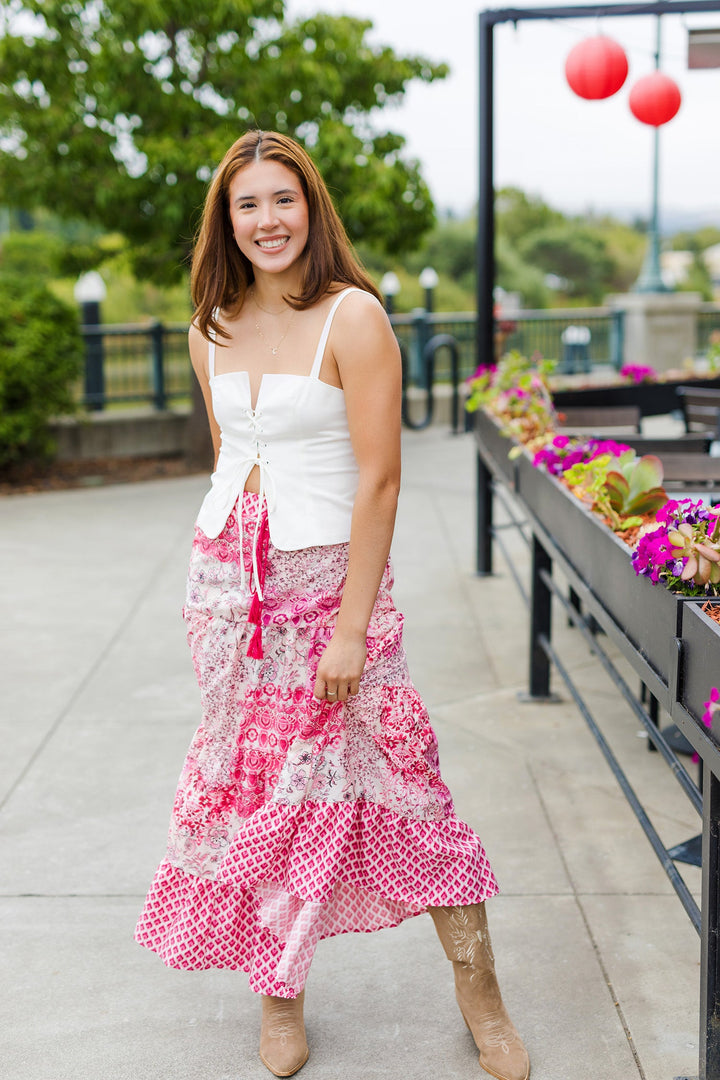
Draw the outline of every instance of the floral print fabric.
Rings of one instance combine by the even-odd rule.
[[[344,703],[317,702],[312,693],[318,661],[331,636],[347,570],[348,544],[285,551],[268,546],[262,616],[263,659],[248,658],[250,587],[240,587],[240,559],[252,575],[252,540],[258,515],[266,513],[254,493],[243,494],[241,537],[235,511],[218,538],[211,541],[197,528],[191,556],[184,616],[202,701],[202,721],[186,757],[172,813],[167,854],[156,875],[136,931],[136,940],[157,952],[169,966],[188,969],[224,967],[246,970],[254,991],[292,998],[302,989],[317,941],[333,934],[389,927],[432,906],[477,903],[495,894],[497,886],[483,848],[473,831],[455,817],[450,793],[440,777],[436,739],[422,701],[410,681],[402,643],[402,617],[391,602],[391,565],[386,568],[368,630],[368,656],[358,695]]]

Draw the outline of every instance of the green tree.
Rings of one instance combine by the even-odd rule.
[[[625,292],[631,289],[639,275],[647,247],[647,234],[609,216],[597,219],[593,219],[592,225],[604,242],[607,254],[612,264],[612,272],[605,285],[605,292]]]
[[[128,238],[137,274],[164,281],[177,278],[187,255],[208,179],[227,146],[249,127],[274,128],[299,138],[311,151],[329,183],[351,236],[396,252],[409,251],[433,222],[432,202],[416,161],[403,156],[403,137],[374,129],[372,113],[401,98],[411,80],[430,82],[447,74],[446,67],[418,57],[403,57],[365,40],[371,22],[323,14],[287,22],[282,0],[220,0],[207,6],[186,0],[15,0],[0,8],[0,189],[12,193],[14,207],[27,210],[44,205],[64,218],[81,218]]]
[[[57,235],[45,231],[11,232],[0,239],[0,269],[5,275],[46,282],[57,276],[60,271],[63,247],[62,241]]]
[[[674,234],[671,239],[671,249],[676,250],[688,250],[694,252],[701,251],[720,243],[720,228],[713,225],[706,225],[694,231],[682,231]]]
[[[497,235],[505,239],[513,246],[517,248],[530,233],[556,225],[562,225],[567,220],[563,214],[549,206],[537,196],[529,195],[516,187],[507,187],[497,190],[495,197],[495,218]]]
[[[607,251],[606,243],[598,230],[581,222],[567,221],[562,224],[548,226],[529,234],[519,246],[519,252],[527,262],[539,268],[546,274],[553,273],[568,283],[565,290],[570,297],[587,297],[593,304],[601,301],[614,271],[614,263]]]
[[[538,267],[528,264],[502,235],[497,237],[496,250],[496,283],[508,292],[519,293],[523,306],[536,309],[547,307],[550,294],[545,282],[545,275]]]
[[[76,308],[59,301],[33,272],[27,278],[3,258],[0,264],[0,470],[28,458],[42,458],[50,455],[55,447],[47,423],[54,415],[75,410],[73,386],[81,374],[83,351]]]
[[[686,279],[678,285],[678,291],[698,292],[704,301],[709,302],[714,299],[714,291],[711,277],[701,250],[693,250],[693,260],[689,268]]]
[[[474,218],[470,217],[464,220],[445,220],[437,224],[427,235],[417,253],[408,257],[406,261],[409,268],[418,272],[425,266],[430,265],[441,275],[447,276],[467,289],[473,289],[475,278],[477,225]]]

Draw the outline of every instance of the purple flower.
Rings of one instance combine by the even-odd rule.
[[[652,382],[656,380],[657,376],[655,369],[648,365],[630,364],[626,364],[620,370],[620,376],[625,378],[634,383]]]
[[[705,710],[702,719],[704,725],[708,728],[712,729],[712,722],[714,713],[720,711],[720,707],[718,703],[720,700],[720,690],[717,688],[712,688],[710,694],[710,700],[704,703]]]
[[[667,531],[663,526],[641,536],[631,557],[632,565],[637,575],[649,577],[654,584],[658,584],[661,572],[665,569],[668,562],[673,561],[674,565],[681,562],[681,571],[685,560],[677,560],[675,556],[675,550],[669,542]]]
[[[680,500],[669,500],[656,512],[656,521],[663,523],[669,522],[673,525],[685,522],[696,524],[698,520],[698,516],[705,507],[701,499],[694,503],[690,498]]]
[[[589,439],[587,444],[589,452],[588,461],[603,454],[609,454],[614,457],[618,458],[625,452],[631,448],[627,445],[618,443],[612,440],[605,440]]]
[[[613,440],[585,439],[572,440],[566,435],[555,435],[551,444],[544,447],[535,455],[534,462],[536,466],[543,466],[554,475],[559,476],[576,464],[591,461],[601,455],[607,454],[613,457],[619,457],[630,448]]]
[[[466,382],[471,382],[476,379],[486,376],[490,377],[495,374],[498,366],[494,363],[480,363],[472,375],[467,378]]]

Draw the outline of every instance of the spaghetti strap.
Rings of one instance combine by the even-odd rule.
[[[215,362],[216,340],[215,332],[209,328],[208,351],[208,371],[209,379],[213,378],[215,374]],[[219,309],[216,309],[213,314],[217,317]]]
[[[324,325],[317,348],[314,360],[309,378],[318,379],[327,342],[335,313],[339,305],[346,296],[355,291],[362,292],[362,290],[352,286],[343,290],[336,298],[331,308]]]

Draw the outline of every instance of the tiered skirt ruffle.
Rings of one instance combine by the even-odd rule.
[[[402,644],[402,617],[392,605],[390,566],[386,570],[368,630],[368,659],[358,695],[344,703],[317,702],[312,693],[317,663],[332,633],[347,569],[347,544],[289,552],[268,548],[262,616],[262,659],[247,657],[251,590],[240,586],[239,559],[252,570],[251,538],[260,508],[256,495],[243,495],[242,536],[234,513],[216,541],[197,531],[190,564],[185,617],[204,713],[187,755],[174,804],[166,857],[155,876],[136,930],[136,939],[173,967],[187,969],[225,968],[246,970],[255,992],[293,998],[302,990],[317,942],[331,935],[391,927],[431,906],[477,903],[495,894],[498,886],[477,835],[455,815],[450,793],[440,777],[436,739],[422,701],[410,681]]]

